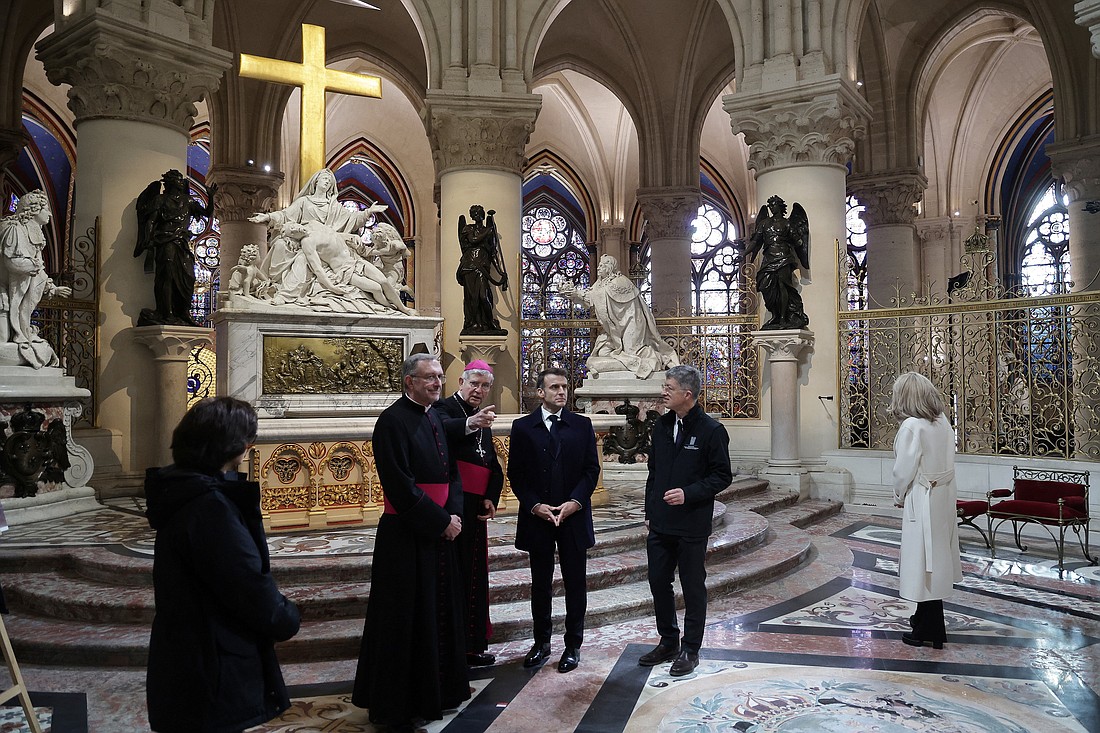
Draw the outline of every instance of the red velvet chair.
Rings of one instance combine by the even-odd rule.
[[[1071,529],[1076,536],[1086,559],[1091,564],[1097,564],[1098,558],[1089,554],[1089,471],[1033,469],[1013,466],[1013,489],[995,489],[988,492],[989,507],[987,511],[991,552],[995,555],[996,530],[1006,521],[1012,522],[1015,543],[1022,552],[1028,548],[1021,544],[1021,526],[1030,523],[1043,527],[1051,536],[1057,548],[1059,570],[1064,570],[1064,548],[1067,529]],[[1011,497],[995,503],[993,499]]]
[[[959,527],[967,526],[978,531],[987,547],[991,548],[990,540],[985,530],[974,522],[976,518],[985,516],[988,510],[989,505],[988,501],[976,500],[957,500],[956,507]]]

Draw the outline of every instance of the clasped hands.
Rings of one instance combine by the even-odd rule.
[[[562,504],[554,507],[543,503],[537,504],[533,510],[534,515],[552,523],[556,526],[560,526],[563,521],[573,514],[580,510],[581,507],[579,503],[573,500],[568,500]]]

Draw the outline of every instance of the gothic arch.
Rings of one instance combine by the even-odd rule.
[[[533,176],[544,173],[559,179],[574,195],[582,208],[579,213],[586,230],[585,237],[586,241],[595,241],[599,219],[594,202],[587,186],[575,169],[562,155],[545,148],[530,156],[523,176],[525,183]]]
[[[358,156],[364,156],[377,165],[391,185],[396,203],[400,210],[399,217],[404,227],[403,237],[412,237],[419,230],[414,199],[405,176],[391,158],[380,148],[365,137],[359,137],[343,146],[328,157],[327,166],[334,171]]]

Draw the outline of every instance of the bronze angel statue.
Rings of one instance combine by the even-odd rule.
[[[190,244],[191,232],[189,227],[191,218],[208,218],[213,216],[213,202],[217,187],[214,183],[208,189],[208,204],[204,207],[190,197],[187,181],[178,170],[168,170],[160,180],[150,183],[137,199],[136,208],[138,232],[134,256],[138,257],[152,251],[154,266],[154,287],[155,309],[142,309],[137,325],[167,325],[200,326],[193,319],[190,312],[195,282],[195,258]]]
[[[756,276],[756,287],[772,317],[761,328],[767,330],[800,329],[810,324],[794,279],[794,272],[797,268],[805,274],[809,272],[809,227],[807,214],[800,204],[794,203],[789,219],[786,215],[787,208],[783,199],[773,195],[759,211],[746,255],[746,261],[751,262],[762,248],[762,261]]]
[[[501,328],[494,312],[493,286],[499,287],[503,293],[508,289],[508,277],[500,247],[499,237],[494,219],[495,211],[489,209],[487,220],[485,208],[475,204],[468,210],[473,221],[468,224],[465,215],[460,215],[458,225],[458,238],[461,249],[461,256],[456,278],[463,288],[464,322],[461,334],[506,335],[508,330]],[[500,278],[493,276],[494,270]]]

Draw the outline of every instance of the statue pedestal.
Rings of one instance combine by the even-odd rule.
[[[44,426],[60,418],[65,428],[67,452],[70,467],[64,474],[64,482],[59,484],[39,484],[37,493],[34,497],[12,498],[15,486],[9,482],[0,483],[0,496],[8,523],[14,525],[66,516],[98,508],[94,490],[87,485],[95,466],[89,451],[73,441],[71,429],[73,420],[80,416],[83,408],[77,399],[89,396],[89,391],[76,386],[74,378],[65,375],[62,369],[48,367],[37,369],[27,366],[0,366],[0,382],[4,387],[0,402],[0,418],[6,429],[0,436],[0,440],[6,440],[10,432],[6,425],[12,416],[29,406],[32,410],[45,414]]]
[[[495,368],[498,356],[506,354],[510,338],[506,335],[460,335],[458,341],[461,350],[460,354],[464,364],[480,359]]]
[[[802,465],[800,450],[800,416],[798,386],[798,373],[801,354],[814,343],[814,333],[804,329],[757,331],[751,333],[755,344],[765,353],[770,385],[771,426],[770,455],[767,469],[759,475],[777,485],[798,492],[804,498],[808,497],[809,488],[808,471]]]
[[[604,460],[603,476],[616,481],[645,481],[648,475],[648,468],[645,463],[653,421],[664,411],[661,392],[666,372],[656,372],[643,380],[628,371],[602,372],[598,377],[590,377],[575,391],[578,409],[595,421],[597,416],[620,416],[620,421],[606,424],[606,433],[601,442],[601,456]]]
[[[210,329],[164,325],[152,325],[132,328],[135,341],[145,345],[152,351],[155,365],[155,390],[158,407],[155,427],[156,465],[165,466],[173,463],[170,446],[173,431],[187,410],[188,397],[186,387],[188,375],[187,370],[190,354],[195,348],[211,344],[213,340]]]

